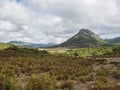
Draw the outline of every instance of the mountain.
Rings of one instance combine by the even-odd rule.
[[[8,44],[12,44],[15,45],[20,46],[33,47],[37,48],[40,47],[49,47],[54,45],[56,45],[52,43],[44,44],[37,44],[25,42],[19,41],[11,41],[9,42],[8,43]]]
[[[116,45],[120,45],[120,37],[116,37],[118,38],[109,39],[105,39],[106,42],[108,42],[108,44]]]
[[[26,46],[31,44],[31,43],[19,41],[11,41],[7,43],[10,44],[11,44],[19,46]]]
[[[97,35],[93,32],[87,29],[81,29],[78,33],[71,38],[69,39],[65,42],[61,44],[54,46],[55,47],[61,47],[74,48],[89,47],[97,47],[102,46],[108,43],[102,39]]]

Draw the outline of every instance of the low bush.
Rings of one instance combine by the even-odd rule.
[[[120,80],[120,71],[116,71],[112,73],[113,78],[114,78],[118,80]]]
[[[26,90],[55,90],[56,86],[56,84],[53,78],[51,78],[49,74],[44,74],[38,77],[35,75],[32,76],[29,81],[28,85],[26,86]]]
[[[74,85],[73,81],[71,80],[66,80],[68,81],[64,81],[61,85],[61,88],[64,89],[72,90]]]

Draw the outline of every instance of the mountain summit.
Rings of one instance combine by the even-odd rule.
[[[106,44],[107,43],[103,40],[97,35],[93,32],[87,29],[81,29],[78,33],[71,38],[69,39],[65,42],[59,45],[55,46],[56,47],[63,47],[74,48],[89,47],[97,47],[102,46]]]
[[[87,29],[81,29],[78,34],[74,35],[77,37],[82,36],[94,37],[92,38],[100,39],[100,37],[93,32]]]

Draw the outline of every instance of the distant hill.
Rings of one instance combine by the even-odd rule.
[[[31,44],[27,42],[17,41],[11,41],[7,43],[10,44],[11,44],[19,46],[29,45]]]
[[[102,39],[97,35],[93,32],[87,29],[81,29],[78,33],[71,38],[69,39],[65,42],[61,44],[54,46],[55,47],[61,47],[74,48],[89,47],[97,47],[102,46],[108,43]]]
[[[49,47],[54,45],[56,45],[52,43],[44,44],[37,44],[25,42],[17,41],[11,41],[7,43],[10,44],[19,46],[23,46],[36,48],[41,47]]]
[[[116,37],[118,38],[109,39],[105,39],[106,42],[108,42],[108,44],[119,45],[120,45],[120,37]]]

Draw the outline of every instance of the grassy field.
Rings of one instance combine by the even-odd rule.
[[[78,55],[73,54],[72,56],[68,54],[72,51],[66,50],[64,51],[66,52],[58,52],[58,54],[55,53],[58,51],[57,49],[53,55],[53,51],[52,54],[44,50],[33,49],[23,48],[19,48],[15,46],[13,46],[0,51],[0,90],[119,90],[120,86],[119,84],[120,82],[120,48],[118,47],[100,48],[96,49],[91,48],[77,49],[73,50],[72,52],[77,52]],[[83,58],[80,53],[84,51],[84,54],[90,55],[87,53],[94,52],[98,52],[101,54],[94,56],[96,55],[91,54],[89,54],[93,56],[90,58]]]
[[[6,48],[10,46],[10,45],[4,43],[0,43],[0,50]]]
[[[45,50],[50,53],[53,54],[58,54],[61,53],[59,54],[67,52],[67,51],[71,49],[63,48],[39,48],[39,50]]]
[[[39,48],[39,50],[45,50],[50,53],[53,54],[61,54],[74,57],[76,56],[77,57],[87,57],[91,56],[100,55],[107,53],[112,52],[112,50],[114,47],[118,47],[116,46],[107,46],[109,47],[105,47],[91,48],[80,48],[74,49],[60,48]]]

